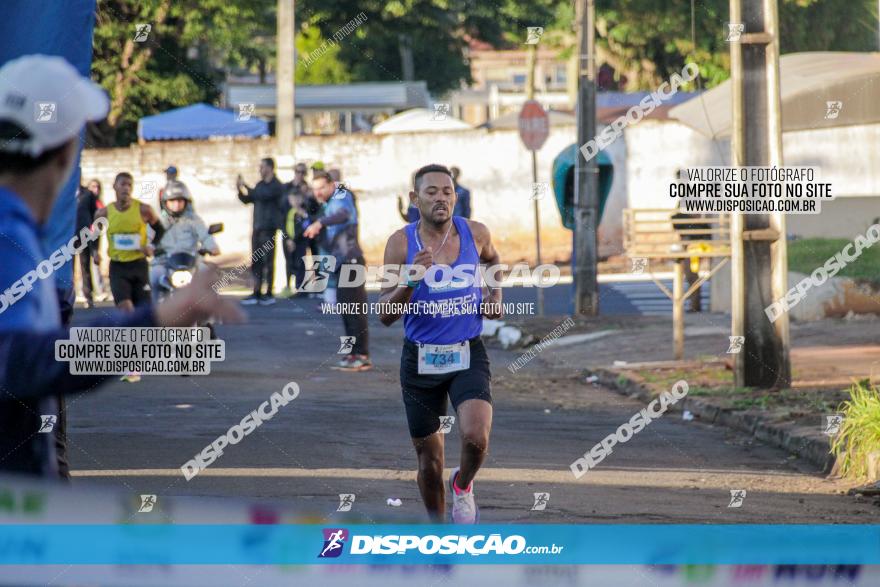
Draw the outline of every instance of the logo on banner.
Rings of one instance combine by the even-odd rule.
[[[339,528],[334,528],[328,529],[326,528],[322,530],[324,537],[323,547],[317,558],[334,558],[338,557],[342,554],[345,541],[347,540],[349,535],[348,530]]]
[[[145,494],[140,496],[141,500],[141,504],[138,510],[138,513],[147,513],[152,512],[157,500],[156,495],[151,495]]]
[[[135,42],[142,43],[148,40],[152,27],[152,25],[148,23],[143,23],[141,24],[137,24],[133,41]]]
[[[744,342],[744,336],[729,336],[729,346],[726,354],[738,354],[741,352]]]
[[[57,421],[57,415],[41,415],[41,424],[38,433],[48,433],[52,432]]]
[[[823,432],[825,435],[832,436],[838,434],[844,422],[845,418],[842,414],[833,414],[829,415],[824,415],[824,421]]]
[[[544,27],[527,27],[527,39],[525,43],[532,45],[538,44],[540,40],[544,33]]]
[[[349,354],[353,351],[353,347],[356,342],[356,336],[340,336],[340,347],[336,354]]]
[[[451,431],[455,421],[455,416],[440,416],[439,419],[440,423],[439,432],[443,434],[447,434]]]
[[[549,183],[545,182],[532,182],[532,191],[529,199],[534,201],[537,200],[542,200],[549,191]]]
[[[745,25],[742,23],[727,23],[728,29],[727,37],[725,38],[726,42],[738,42],[745,31]]]
[[[251,120],[255,115],[256,103],[238,103],[238,112],[236,115],[236,121],[241,122],[246,122]]]
[[[534,496],[534,503],[531,509],[533,511],[541,511],[545,510],[547,505],[548,505],[550,496],[549,492],[537,492],[533,494]]]
[[[312,258],[312,264],[310,268],[307,268],[302,284],[298,291],[306,293],[321,293],[326,290],[329,282],[329,276],[335,271],[337,262],[336,257],[331,255],[314,255]]]
[[[44,123],[57,122],[57,104],[54,102],[39,102],[35,104],[35,118],[36,122]]]
[[[735,490],[730,490],[730,500],[728,508],[742,508],[747,492],[746,490],[737,490],[733,489]]]
[[[336,512],[346,512],[351,511],[354,502],[356,498],[355,494],[339,494],[340,501]]]
[[[636,274],[643,274],[647,270],[648,266],[648,259],[641,257],[633,257],[631,259],[632,265],[631,269],[631,273]]]
[[[450,103],[433,103],[434,111],[431,120],[434,121],[445,121],[450,111]]]
[[[843,106],[842,101],[826,101],[826,110],[825,119],[830,120],[838,118]]]

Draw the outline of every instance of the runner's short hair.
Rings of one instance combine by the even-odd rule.
[[[429,164],[418,169],[413,176],[413,184],[415,193],[419,191],[421,180],[424,175],[437,172],[446,174],[452,179],[453,177],[451,171],[446,166],[438,164]]]
[[[126,178],[133,182],[133,177],[131,173],[127,172],[121,172],[116,175],[116,176],[114,180],[114,184],[115,184],[122,178]]]
[[[260,160],[274,170],[275,168],[275,163],[274,159],[270,157],[267,157]]]
[[[325,171],[314,171],[313,174],[313,181],[317,179],[322,179],[329,183],[334,183],[335,181],[329,173]]]

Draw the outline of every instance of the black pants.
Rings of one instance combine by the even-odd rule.
[[[302,284],[305,277],[305,262],[304,258],[309,249],[309,239],[293,239],[285,238],[285,256],[287,276],[286,286],[291,287],[290,281],[293,277],[295,281],[295,287],[299,288]]]
[[[352,354],[369,355],[368,345],[369,339],[367,313],[359,310],[355,313],[342,313],[343,324],[346,336],[352,336],[356,339],[353,347]],[[367,297],[365,283],[355,287],[346,287],[340,284],[337,290],[337,302],[341,304],[356,304],[360,307],[367,303]],[[360,257],[346,264],[365,265],[364,257]]]
[[[253,294],[262,296],[263,284],[267,284],[266,295],[272,295],[274,288],[275,235],[276,230],[254,229],[252,239],[252,269],[254,280]]]
[[[58,409],[57,420],[54,431],[55,450],[59,475],[65,479],[70,479],[70,471],[67,446],[66,404],[64,395],[58,395],[57,399]],[[71,321],[74,307],[75,295],[73,288],[57,289],[62,327],[68,327]],[[86,273],[91,278],[91,272]]]
[[[91,247],[86,247],[82,252],[77,255],[80,267],[82,293],[88,302],[92,302],[94,287],[91,270],[91,266],[93,261],[93,252]]]

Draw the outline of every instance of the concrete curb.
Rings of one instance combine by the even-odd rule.
[[[714,405],[703,399],[686,397],[668,409],[672,412],[680,412],[687,410],[704,422],[723,425],[746,433],[763,442],[781,448],[806,460],[820,468],[823,473],[828,473],[833,466],[834,458],[830,451],[830,441],[811,427],[769,422],[759,414],[753,412],[739,411]],[[621,371],[607,368],[596,368],[588,371],[598,378],[596,382],[623,395],[634,396],[647,403],[656,397],[648,386]]]

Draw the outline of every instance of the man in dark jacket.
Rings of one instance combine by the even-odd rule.
[[[259,170],[261,180],[252,188],[248,187],[240,174],[237,181],[238,198],[242,203],[254,205],[252,239],[252,268],[254,280],[253,294],[241,301],[245,305],[270,305],[276,303],[273,294],[274,283],[275,233],[282,228],[283,213],[284,186],[275,175],[275,164],[273,158],[263,158]],[[266,290],[263,294],[263,283],[266,283]]]
[[[62,327],[54,271],[86,245],[79,234],[54,252],[47,249],[40,239],[59,194],[71,174],[79,148],[79,134],[86,122],[104,119],[110,105],[105,93],[61,58],[33,55],[12,60],[0,68],[0,260],[0,364],[0,471],[59,476],[53,430],[59,420],[58,396],[90,391],[109,377],[71,375],[69,362],[55,360],[55,341],[70,338],[69,330]],[[137,327],[187,326],[212,315],[224,315],[224,321],[242,319],[239,309],[213,292],[216,271],[199,272],[191,285],[178,291],[174,299],[154,308],[143,307],[130,314],[112,313],[93,326]],[[47,113],[58,117],[56,124],[42,124],[33,113],[44,113],[44,104],[58,106]]]
[[[82,292],[88,308],[92,308],[94,304],[93,295],[94,288],[91,269],[92,263],[100,266],[99,238],[95,238],[83,252],[78,255],[78,259],[80,267]],[[85,186],[80,186],[77,196],[76,221],[75,233],[80,233],[84,228],[91,227],[95,214],[98,209],[98,196]]]

